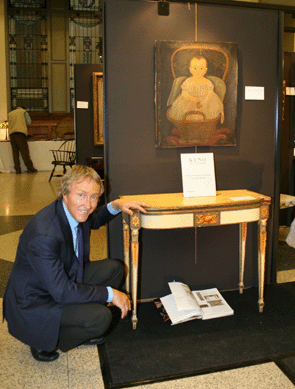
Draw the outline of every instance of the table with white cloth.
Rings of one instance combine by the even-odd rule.
[[[39,171],[52,171],[52,166],[53,155],[50,150],[54,149],[58,149],[65,140],[53,140],[51,141],[28,141],[28,145],[31,159],[35,168]],[[1,168],[5,171],[15,172],[12,152],[11,145],[9,141],[0,141],[0,150]],[[24,173],[27,170],[25,166],[21,156],[20,155],[21,169]]]

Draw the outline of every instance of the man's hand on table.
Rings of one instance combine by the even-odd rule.
[[[145,207],[151,207],[147,204],[143,202],[135,201],[130,201],[122,199],[118,199],[113,201],[112,200],[111,204],[114,209],[119,210],[119,209],[123,212],[128,214],[132,216],[134,211],[138,211],[142,213],[146,213]]]

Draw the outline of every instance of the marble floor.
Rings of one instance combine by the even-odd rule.
[[[104,385],[101,372],[97,348],[96,346],[81,346],[66,353],[60,352],[60,357],[57,361],[50,363],[41,363],[34,360],[30,353],[29,347],[23,344],[8,334],[6,322],[1,321],[0,328],[0,389],[20,389],[24,388],[35,389],[75,389],[103,389]],[[39,172],[35,174],[28,174],[0,173],[0,248],[0,282],[4,274],[2,269],[9,271],[13,262],[19,237],[24,226],[31,216],[55,199],[60,178],[53,178],[49,184],[48,180],[50,172]],[[170,388],[235,389],[241,388],[250,389],[285,389],[291,389],[295,386],[275,363],[271,362],[252,366],[164,382],[141,386],[136,388],[166,389]],[[92,242],[91,258],[102,258],[106,256],[105,229],[101,229],[97,235],[92,235]],[[2,291],[0,307],[2,311]],[[99,246],[97,242],[104,242]]]

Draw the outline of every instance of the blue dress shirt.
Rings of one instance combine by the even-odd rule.
[[[65,205],[64,202],[62,202],[64,210],[71,228],[73,240],[73,245],[76,256],[78,256],[77,234],[77,227],[79,223],[76,219],[75,220],[71,214],[70,214]],[[110,202],[107,206],[108,210],[111,214],[116,215],[122,211],[117,210],[112,207],[111,203]],[[111,287],[107,286],[108,293],[108,297],[107,302],[112,302],[113,296],[113,292]]]

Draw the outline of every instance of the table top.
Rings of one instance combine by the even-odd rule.
[[[240,190],[233,190],[217,191],[215,196],[184,197],[182,193],[145,194],[120,196],[120,198],[131,201],[140,201],[150,205],[146,209],[147,213],[159,210],[163,211],[187,209],[204,208],[209,206],[214,208],[225,207],[257,206],[263,203],[270,204],[271,198],[268,196],[247,190],[242,189]]]
[[[59,124],[59,121],[55,120],[37,120],[33,119],[31,123],[32,124],[28,125],[28,127],[31,126],[55,126]]]

